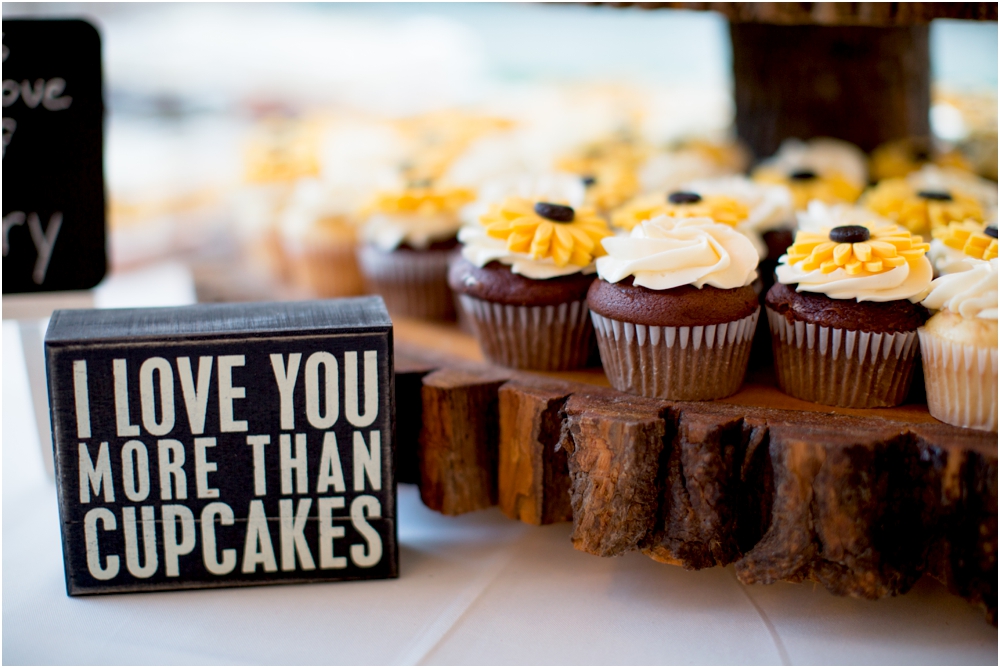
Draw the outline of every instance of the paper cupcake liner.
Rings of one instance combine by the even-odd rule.
[[[985,348],[951,342],[933,335],[922,328],[918,330],[922,358],[928,408],[932,416],[946,423],[961,427],[995,432],[998,428],[998,348]]]
[[[782,315],[766,307],[771,333],[776,372],[781,390],[794,397],[827,405],[858,408],[886,407],[900,405],[906,397],[912,381],[918,344],[916,331],[895,333],[878,333],[827,327],[800,321],[790,322]]]
[[[364,290],[364,282],[358,264],[355,246],[349,243],[311,247],[286,244],[285,249],[288,256],[293,280],[299,285],[306,287],[321,297],[329,298],[353,296],[363,294]]]
[[[447,282],[448,263],[453,251],[440,250],[383,252],[373,246],[360,246],[357,251],[357,258],[368,292],[382,295],[390,315],[414,318],[436,320],[455,320],[455,307],[453,297]]]
[[[742,384],[746,370],[753,336],[759,312],[759,307],[753,314],[742,319],[714,325],[675,327],[648,326],[615,320],[591,312],[604,369],[613,387],[618,390],[646,396],[675,400],[706,400],[726,397],[736,392]]]
[[[586,301],[582,300],[544,306],[518,306],[496,303],[461,294],[459,300],[472,325],[484,355],[491,362],[513,368],[549,371],[568,370],[585,366],[591,349],[593,328],[589,319]]]

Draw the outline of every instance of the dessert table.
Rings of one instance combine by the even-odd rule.
[[[638,553],[601,559],[573,550],[569,523],[536,527],[507,519],[497,507],[449,518],[423,507],[415,486],[399,485],[400,578],[389,580],[69,598],[65,593],[55,487],[45,470],[33,413],[20,331],[14,320],[3,322],[3,662],[14,664],[306,664],[511,664],[850,663],[997,664],[997,630],[976,610],[927,577],[904,596],[876,601],[836,597],[813,585],[743,586],[731,567],[692,571],[659,564]],[[159,280],[160,290],[172,290],[170,280]],[[156,301],[152,289],[141,298]]]

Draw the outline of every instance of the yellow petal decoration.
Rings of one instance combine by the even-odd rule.
[[[425,215],[454,214],[462,207],[475,200],[475,193],[469,188],[411,187],[396,193],[379,193],[367,209],[366,213]]]
[[[861,203],[865,207],[905,227],[913,233],[929,236],[935,228],[947,225],[952,222],[971,219],[978,222],[984,221],[984,211],[976,199],[964,193],[951,189],[947,190],[950,200],[931,199],[920,196],[918,189],[902,178],[881,181],[865,195]]]
[[[761,184],[782,185],[788,187],[792,194],[794,206],[799,210],[805,210],[809,202],[816,199],[828,204],[847,203],[854,203],[861,194],[862,189],[837,173],[817,174],[815,178],[801,180],[793,178],[789,174],[782,170],[769,167],[762,167],[755,170],[752,175],[753,180]]]
[[[749,216],[749,210],[746,205],[733,198],[713,195],[705,196],[699,202],[680,204],[669,203],[666,194],[657,193],[636,198],[622,207],[612,214],[612,225],[625,230],[630,230],[640,223],[662,215],[681,218],[700,217],[708,217],[719,223],[735,226]]]
[[[479,219],[489,236],[507,241],[508,251],[529,254],[535,260],[551,258],[559,268],[570,264],[582,267],[588,266],[595,258],[605,254],[600,240],[612,235],[607,223],[590,207],[576,208],[573,220],[568,222],[558,222],[543,218],[534,211],[535,202],[524,198],[510,197],[501,204],[492,204],[488,212]]]
[[[929,245],[923,242],[922,238],[896,226],[867,226],[870,233],[870,239],[864,242],[842,243],[830,241],[830,228],[817,232],[798,231],[794,242],[787,252],[787,265],[798,265],[804,271],[819,270],[824,273],[830,273],[843,268],[849,276],[866,275],[883,273],[906,263],[916,262],[928,251]]]
[[[988,261],[998,256],[998,240],[984,233],[984,225],[973,220],[953,222],[932,230],[933,237],[942,241],[945,246],[961,251],[966,255],[974,258]]]
[[[601,165],[593,174],[584,175],[594,179],[592,183],[586,186],[586,202],[601,212],[607,212],[621,205],[637,194],[641,187],[636,169],[630,164],[626,162]]]

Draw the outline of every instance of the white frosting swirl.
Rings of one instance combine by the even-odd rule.
[[[476,224],[464,226],[459,232],[458,239],[463,245],[461,252],[463,258],[479,267],[483,267],[495,260],[509,266],[512,272],[533,279],[542,280],[579,273],[590,274],[596,270],[593,262],[585,267],[569,264],[559,268],[551,257],[534,260],[529,254],[513,252],[508,249],[506,240],[489,236],[483,226]]]
[[[369,217],[361,231],[361,237],[366,242],[372,244],[384,252],[391,252],[405,242],[416,249],[427,249],[433,242],[446,240],[456,235],[461,223],[454,214],[421,215],[417,214],[385,214],[377,213]]]
[[[665,290],[685,285],[692,285],[699,288],[708,285],[722,289],[732,289],[750,285],[757,277],[758,254],[748,238],[728,225],[716,223],[709,218],[677,218],[660,216],[635,226],[629,235],[604,238],[601,242],[608,254],[596,260],[598,276],[613,284],[630,275],[634,277],[634,284],[656,290]]]
[[[920,301],[933,277],[933,268],[925,255],[913,262],[909,262],[883,273],[862,275],[850,275],[842,266],[829,273],[824,273],[819,269],[805,271],[800,268],[801,262],[795,265],[787,265],[788,255],[781,256],[776,272],[777,280],[784,284],[798,284],[797,291],[818,292],[834,299],[855,299],[859,301],[883,302],[907,299],[913,302]]]
[[[747,218],[737,224],[736,229],[747,236],[754,245],[762,259],[767,256],[767,248],[763,241],[763,233],[778,229],[794,227],[795,211],[791,193],[786,186],[759,184],[744,176],[729,176],[717,178],[692,181],[682,186],[679,190],[693,192],[703,196],[723,196],[731,198],[746,206],[749,211]]]
[[[804,231],[814,232],[839,226],[851,225],[878,226],[884,225],[897,226],[894,222],[862,207],[845,204],[830,205],[818,200],[813,200],[809,203],[806,211],[797,212],[798,228]]]
[[[967,258],[970,267],[968,270],[939,277],[931,283],[930,291],[922,302],[925,307],[935,310],[947,310],[967,318],[975,318],[998,321],[998,259],[986,261]]]
[[[958,272],[965,271],[971,267],[970,261],[975,259],[967,255],[961,250],[952,248],[944,244],[942,240],[938,239],[933,239],[930,243],[930,248],[927,254],[937,274],[940,276]]]

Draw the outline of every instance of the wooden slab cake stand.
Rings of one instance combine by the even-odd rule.
[[[515,371],[484,363],[476,341],[456,327],[395,319],[397,480],[419,484],[422,502],[441,513],[455,515],[498,505],[507,516],[533,525],[572,520],[574,548],[602,557],[639,550],[655,560],[694,569],[734,563],[741,582],[816,581],[835,594],[875,598],[904,593],[926,572],[941,581],[954,593],[982,608],[995,624],[997,600],[997,434],[957,428],[937,422],[920,403],[888,409],[841,409],[797,400],[779,392],[769,371],[754,371],[738,394],[717,402],[673,402],[615,392],[600,368],[558,374]]]

